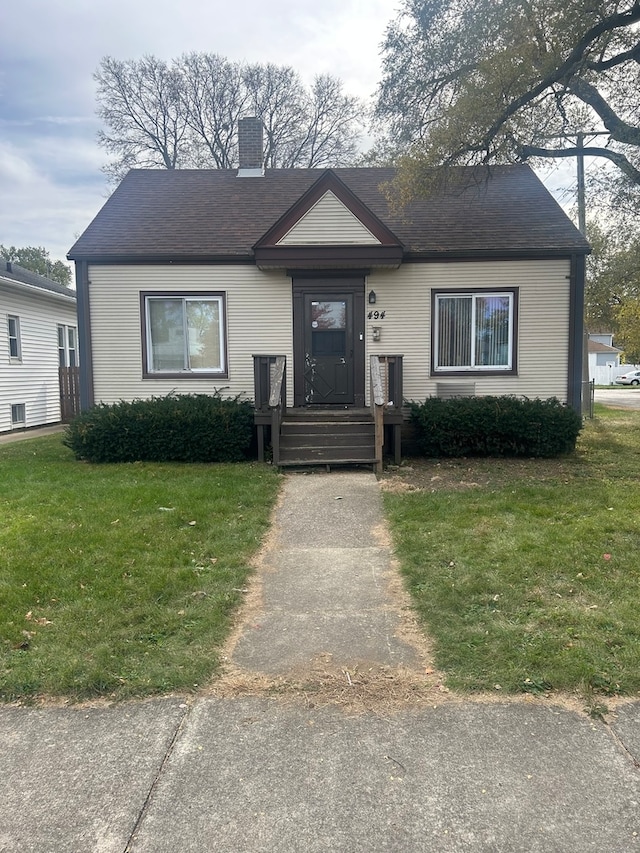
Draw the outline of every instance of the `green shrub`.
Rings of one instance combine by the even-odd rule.
[[[76,458],[95,462],[171,461],[192,462],[234,462],[246,458],[251,444],[253,429],[253,409],[251,403],[234,398],[222,398],[218,392],[212,395],[174,395],[109,405],[101,404],[78,415],[68,426],[63,441],[72,451]]]
[[[547,400],[519,398],[512,396],[488,396],[446,399],[430,398],[422,403],[413,402],[409,403],[411,420],[416,429],[418,446],[422,454],[428,457],[497,456],[553,457],[572,451],[582,426],[581,417],[576,411],[553,398]]]

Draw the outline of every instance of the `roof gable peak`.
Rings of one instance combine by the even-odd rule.
[[[298,245],[323,243],[327,245],[344,244],[359,244],[401,246],[400,242],[390,229],[345,185],[331,169],[327,169],[316,181],[256,243],[254,249],[282,245]],[[334,228],[325,228],[323,236],[313,236],[314,229],[321,226],[322,218],[334,218]]]

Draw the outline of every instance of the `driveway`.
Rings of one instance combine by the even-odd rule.
[[[640,387],[621,386],[604,389],[595,388],[595,402],[604,404],[614,408],[621,408],[635,410],[640,410]]]

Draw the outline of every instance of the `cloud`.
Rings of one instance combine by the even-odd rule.
[[[384,0],[273,0],[268,4],[254,0],[183,0],[178,4],[173,0],[46,0],[5,0],[2,16],[3,42],[0,57],[0,179],[3,203],[0,207],[0,244],[43,245],[57,258],[61,258],[102,205],[109,189],[100,168],[107,158],[96,142],[95,87],[93,75],[102,57],[109,54],[119,59],[138,59],[149,53],[168,60],[192,51],[216,52],[233,60],[282,63],[294,67],[309,84],[317,74],[331,73],[343,78],[345,92],[367,98],[374,92],[379,76],[378,48],[387,22],[394,16],[397,3]]]

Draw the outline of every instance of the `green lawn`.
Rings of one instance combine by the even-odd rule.
[[[278,489],[278,475],[267,466],[246,464],[230,465],[130,464],[95,466],[75,461],[59,435],[8,444],[0,448],[0,697],[4,701],[46,694],[84,698],[103,694],[119,698],[179,690],[194,690],[215,675],[219,667],[219,652],[249,573],[249,564],[266,530]]]
[[[435,646],[436,665],[446,673],[448,686],[462,691],[543,692],[551,690],[575,692],[593,702],[602,694],[636,694],[640,692],[640,413],[613,411],[598,405],[595,420],[586,424],[576,455],[556,461],[460,460],[419,465],[403,476],[415,491],[392,490],[384,495],[395,544],[415,606]]]

